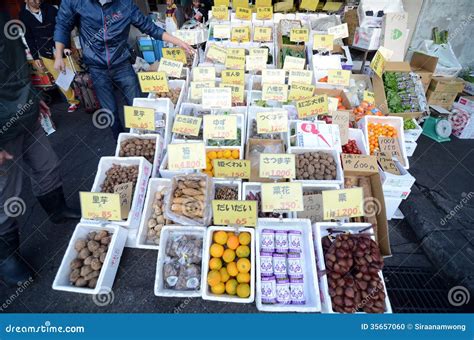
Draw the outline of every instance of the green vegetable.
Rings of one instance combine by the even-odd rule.
[[[240,146],[241,142],[241,129],[239,128],[237,128],[237,138],[234,140],[211,140],[213,139],[208,140],[208,146]]]
[[[407,130],[416,129],[416,125],[414,121],[411,119],[406,119],[408,120],[404,120],[404,130]]]

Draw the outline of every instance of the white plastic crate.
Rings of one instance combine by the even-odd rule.
[[[249,91],[250,97],[248,104],[249,107],[254,106],[259,106],[255,104],[256,101],[261,100],[262,100],[262,91]],[[282,103],[277,101],[271,100],[267,100],[266,102],[267,106],[265,107],[274,108],[280,108],[282,107]]]
[[[168,167],[168,152],[166,152],[165,156],[164,156],[159,169],[159,174],[160,172],[161,177],[169,179],[177,175],[189,174],[193,173],[200,172],[199,170],[189,169],[173,170],[169,170]]]
[[[168,87],[171,89],[181,88],[180,94],[176,103],[176,105],[174,105],[174,110],[173,115],[177,114],[179,111],[181,105],[187,96],[187,81],[185,80],[178,79],[174,80],[169,80],[168,83]],[[156,98],[154,93],[149,93],[149,94],[148,98],[152,99]],[[172,101],[171,100],[167,98],[163,98],[170,101]]]
[[[268,108],[256,106],[252,106],[248,108],[247,120],[246,137],[247,142],[250,138],[251,138],[253,121],[256,120],[257,113],[264,112],[270,112],[276,111],[272,108]],[[283,133],[274,134],[280,136],[279,139],[283,139],[284,134]],[[282,108],[283,109],[278,109],[281,110],[286,110]]]
[[[412,120],[415,124],[416,128],[414,129],[404,130],[405,141],[408,142],[416,142],[421,135],[423,131],[422,127],[420,126],[414,118],[409,119]],[[410,156],[412,155],[407,155]]]
[[[240,148],[240,153],[242,156],[242,152],[245,144],[246,128],[246,120],[244,115],[242,114],[232,113],[230,114],[237,117],[237,129],[241,129],[240,143],[238,146]],[[204,139],[205,143],[207,149],[214,148],[233,148],[238,147],[236,146],[210,146],[208,145],[209,141],[208,139]],[[222,140],[223,144],[224,140]]]
[[[416,149],[417,145],[418,144],[414,141],[407,141],[405,142],[407,157],[412,157]]]
[[[261,279],[260,256],[257,256],[256,268],[257,273],[256,280],[256,306],[260,311],[277,312],[321,312],[321,305],[317,272],[311,223],[308,219],[287,219],[259,218],[256,231],[256,247],[260,252],[260,238],[263,229],[284,230],[296,230],[302,232],[302,245],[301,262],[304,269],[303,277],[304,283],[305,305],[263,304],[261,296]]]
[[[237,190],[238,194],[236,200],[242,200],[242,180],[238,179],[229,179],[217,178],[213,178],[213,184],[214,188],[213,193],[214,191],[214,198],[212,199],[217,199],[215,198],[216,188],[219,186],[224,186],[231,187]]]
[[[255,265],[256,257],[255,250],[256,252],[255,241],[255,229],[253,228],[242,227],[238,228],[222,226],[211,226],[207,228],[206,236],[204,241],[203,264],[202,278],[201,283],[202,299],[207,300],[237,303],[252,303],[255,298]],[[250,252],[251,250],[250,259],[251,264],[250,277],[250,296],[247,298],[242,298],[225,294],[217,295],[212,293],[207,282],[207,277],[209,270],[209,265],[210,249],[209,249],[213,242],[213,233],[220,230],[228,232],[247,232],[251,234]]]
[[[107,223],[103,224],[98,223],[88,224],[79,223],[76,227],[72,235],[60,266],[54,280],[52,287],[55,290],[77,293],[90,294],[94,295],[107,293],[111,291],[127,237],[127,230],[119,226]],[[96,287],[93,289],[85,287],[78,287],[74,286],[70,283],[69,278],[71,272],[70,265],[71,261],[77,258],[78,253],[75,249],[75,242],[79,239],[86,239],[89,232],[101,230],[105,230],[112,234],[106,257],[99,275]]]
[[[400,198],[388,197],[384,195],[384,198],[386,209],[387,220],[397,219],[396,214],[397,211],[399,207],[403,200],[404,199]]]
[[[201,297],[201,283],[199,289],[186,291],[182,291],[165,288],[163,280],[163,271],[164,263],[167,257],[165,251],[167,242],[171,234],[172,235],[194,235],[203,239],[203,250],[204,248],[204,240],[206,231],[206,227],[194,226],[176,226],[165,226],[162,230],[160,241],[160,251],[158,252],[155,281],[154,286],[154,292],[155,296],[170,297],[179,297],[184,298]],[[203,262],[201,262],[201,282],[207,278],[203,274]]]
[[[363,132],[359,129],[353,128],[349,128],[348,139],[352,139],[356,141],[357,146],[364,156],[365,155],[369,155],[369,149]]]
[[[331,296],[329,295],[328,282],[326,271],[324,255],[322,245],[322,238],[328,235],[328,229],[332,228],[333,229],[343,230],[352,233],[356,233],[371,226],[369,223],[345,223],[324,222],[320,223],[316,223],[312,225],[313,230],[314,246],[316,254],[316,259],[319,279],[322,307],[322,313],[335,313],[332,308]],[[380,271],[379,275],[384,286],[386,310],[386,313],[392,313],[392,310],[388,295],[386,286],[383,278],[382,271]],[[373,229],[369,229],[367,232],[373,233]],[[372,234],[372,239],[375,240],[375,238]],[[365,314],[367,313],[360,312],[359,314]]]
[[[126,220],[118,221],[113,221],[112,223],[131,229],[135,229],[139,227],[147,186],[152,170],[151,164],[144,157],[102,157],[99,162],[97,171],[91,192],[100,192],[100,187],[105,180],[107,171],[111,168],[114,163],[123,166],[139,165],[139,172],[134,192],[129,214]],[[104,221],[82,218],[81,219],[81,223],[92,224],[101,223]]]

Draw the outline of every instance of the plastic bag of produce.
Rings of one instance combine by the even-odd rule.
[[[449,42],[444,44],[435,44],[433,40],[424,40],[420,45],[417,50],[417,51],[428,54],[434,56],[438,58],[438,62],[435,70],[433,76],[442,76],[453,77],[457,76],[462,69],[462,66],[455,55]]]

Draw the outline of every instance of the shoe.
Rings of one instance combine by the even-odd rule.
[[[78,209],[74,209],[67,206],[64,195],[62,186],[47,194],[37,197],[39,202],[48,215],[50,221],[56,224],[61,224],[66,222],[69,220],[76,220],[81,218],[81,211]]]
[[[27,282],[33,280],[34,274],[33,272],[18,255],[17,253],[19,246],[19,238],[18,231],[16,230],[0,237],[0,276],[4,283],[9,287],[16,287],[21,286]]]
[[[78,109],[79,105],[77,104],[71,104],[68,108],[68,113],[72,113],[76,111]]]

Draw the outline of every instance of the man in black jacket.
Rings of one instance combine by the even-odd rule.
[[[35,63],[36,68],[40,70],[46,69],[56,80],[60,73],[54,67],[54,40],[53,38],[56,21],[57,9],[53,6],[45,3],[41,0],[26,0],[20,12],[20,19],[24,24],[26,29],[25,38]],[[75,97],[73,89],[70,86],[68,90],[61,89],[69,104],[68,112],[73,112],[77,110],[79,102]],[[65,54],[70,54],[70,49],[65,49]]]

